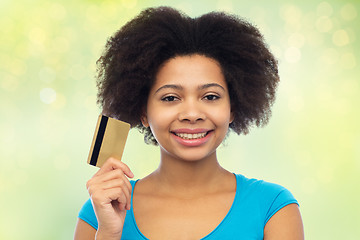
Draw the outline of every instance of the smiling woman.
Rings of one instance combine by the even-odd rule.
[[[267,48],[258,30],[248,23],[234,16],[215,12],[193,19],[171,8],[161,7],[144,11],[121,29],[108,41],[105,53],[99,60],[99,101],[105,114],[127,122],[144,132],[146,142],[160,145],[160,166],[147,177],[135,181],[127,179],[135,177],[127,165],[111,157],[87,183],[90,198],[81,209],[74,239],[161,239],[303,239],[303,229],[297,201],[288,190],[278,185],[254,179],[249,179],[240,174],[235,174],[221,167],[218,161],[216,151],[230,129],[239,134],[248,132],[249,127],[254,124],[258,126],[266,124],[270,115],[270,109],[275,97],[275,90],[278,82],[277,63]]]

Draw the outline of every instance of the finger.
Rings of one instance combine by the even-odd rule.
[[[127,203],[125,204],[126,203],[121,203],[120,201],[119,206],[120,210],[128,210],[126,209]]]
[[[122,210],[130,210],[131,204],[131,203],[132,186],[128,178],[126,178],[126,176],[122,174],[123,179],[122,180],[118,179],[109,180],[109,183],[111,180],[111,184],[110,182],[109,185],[104,185],[104,189],[105,187],[113,185],[114,187],[118,186],[122,187],[127,198],[127,202],[126,205],[122,206],[123,205],[119,206]]]
[[[101,184],[107,181],[109,181],[115,179],[121,179],[126,184],[129,189],[133,188],[132,187],[128,178],[126,177],[121,169],[116,169],[109,172],[107,172],[101,175],[95,176],[91,179],[89,180],[87,185],[94,185]]]
[[[118,179],[114,179],[106,182],[105,181],[103,188],[104,190],[112,188],[116,188],[120,187],[122,190],[127,199],[126,204],[125,203],[123,207],[121,204],[120,209],[123,210],[130,210],[131,202],[131,198],[132,188],[130,183],[129,182],[130,187],[125,183],[128,182],[128,179],[122,180]],[[126,178],[125,175],[124,178]]]
[[[97,192],[113,188],[118,188],[118,187],[122,188],[127,199],[127,203],[125,207],[123,208],[129,210],[131,206],[131,197],[132,187],[128,178],[123,174],[122,170],[118,169],[115,170],[111,171],[99,176],[94,177],[88,181],[87,186],[88,191],[90,196],[91,196]]]
[[[134,176],[134,175],[130,169],[126,164],[115,158],[111,157],[108,159],[107,159],[103,166],[100,169],[94,176],[97,176],[103,174],[103,173],[111,171],[115,169],[121,169],[124,173],[124,174],[130,178],[133,178]]]
[[[112,203],[114,201],[118,201],[116,202],[124,204],[126,205],[128,201],[125,194],[120,187],[118,188],[113,188],[100,191],[96,191],[91,197],[93,203],[97,206],[98,206],[102,207]]]
[[[128,166],[124,163],[120,161],[120,160],[113,157],[110,157],[110,158],[106,160],[104,164],[95,175],[95,176],[100,175],[106,172],[111,171],[115,169],[121,169],[124,173],[130,177],[133,177],[133,174]]]
[[[102,189],[105,190],[115,188],[121,188],[126,197],[129,202],[131,198],[131,188],[128,188],[128,187],[125,182],[121,179],[114,179],[103,183]]]

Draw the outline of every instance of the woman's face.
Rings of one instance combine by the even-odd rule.
[[[216,149],[222,142],[228,130],[229,125],[233,119],[230,107],[230,100],[227,85],[218,62],[210,58],[196,54],[187,56],[178,56],[169,60],[162,65],[157,74],[155,82],[150,91],[147,104],[147,110],[142,120],[145,127],[149,126],[161,149],[162,156],[167,156],[188,161],[194,161],[204,159],[210,156],[215,156]]]

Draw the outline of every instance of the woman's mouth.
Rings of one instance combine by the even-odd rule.
[[[171,132],[173,135],[175,140],[182,145],[189,147],[195,147],[200,146],[208,142],[211,137],[214,130],[205,129],[201,129],[200,128],[196,129],[178,129]]]
[[[188,140],[199,139],[204,137],[209,133],[207,132],[204,132],[200,133],[193,133],[195,134],[187,133],[173,133],[177,136],[183,139]]]

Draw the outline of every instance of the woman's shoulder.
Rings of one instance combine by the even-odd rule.
[[[243,175],[239,174],[235,174],[237,181],[237,203],[241,206],[246,206],[250,208],[256,209],[266,214],[265,219],[266,223],[271,217],[273,215],[282,208],[290,204],[295,204],[300,205],[296,199],[293,195],[290,190],[279,184],[257,179],[253,178],[248,178]]]
[[[237,183],[237,187],[239,190],[252,192],[257,193],[262,195],[265,194],[274,194],[284,192],[290,192],[288,189],[281,185],[276,183],[270,182],[260,179],[253,178],[249,178],[241,174],[234,174],[236,175]]]

